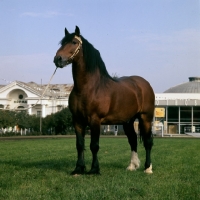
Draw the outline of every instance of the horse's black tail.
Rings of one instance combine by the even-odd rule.
[[[138,131],[139,135],[139,139],[140,143],[145,143],[143,142],[147,140],[151,142],[149,143],[152,143],[153,146],[153,136],[152,127],[149,133],[145,133],[141,130],[140,125],[139,123],[139,127]]]

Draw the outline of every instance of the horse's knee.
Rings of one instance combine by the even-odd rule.
[[[93,153],[97,153],[99,150],[99,144],[97,143],[91,143],[90,145],[90,149]]]
[[[84,138],[77,138],[76,145],[77,150],[79,151],[83,151],[85,147],[85,143]]]

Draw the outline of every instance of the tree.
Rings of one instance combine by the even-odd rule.
[[[24,129],[26,128],[30,128],[30,118],[28,113],[23,111],[19,111],[21,112],[16,112],[15,119],[16,117],[16,125],[20,128]]]
[[[65,108],[60,111],[54,114],[49,115],[44,118],[43,123],[43,131],[46,132],[52,132],[52,130],[55,131],[55,134],[67,134],[68,130],[69,132],[73,126],[72,121],[72,116],[70,110],[69,112],[69,108]]]
[[[43,133],[52,134],[55,132],[54,127],[55,127],[55,123],[54,116],[56,114],[50,114],[52,115],[47,115],[42,121],[42,131]]]
[[[40,118],[35,115],[30,115],[26,112],[22,111],[14,111],[0,110],[0,128],[7,128],[17,126],[21,129],[29,129],[32,131],[40,133]],[[72,116],[69,110],[69,108],[65,108],[60,111],[54,114],[48,115],[44,118],[42,120],[42,133],[45,134],[53,134],[51,133],[60,134],[66,134],[70,131],[72,130],[73,125],[72,120]]]
[[[16,125],[15,122],[15,112],[6,110],[0,110],[0,128],[5,128],[12,127],[12,128]]]
[[[31,131],[38,132],[39,134],[40,130],[40,118],[35,115],[29,115],[29,127]]]

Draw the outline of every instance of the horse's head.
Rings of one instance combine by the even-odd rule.
[[[81,40],[79,27],[76,26],[75,32],[70,34],[65,27],[65,37],[60,41],[61,46],[58,50],[54,58],[54,62],[57,67],[62,68],[67,65],[71,63],[72,63],[73,60],[79,52],[80,49],[82,45],[82,40]]]

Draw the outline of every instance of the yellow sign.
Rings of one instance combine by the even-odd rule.
[[[165,108],[155,108],[155,117],[165,117]]]

